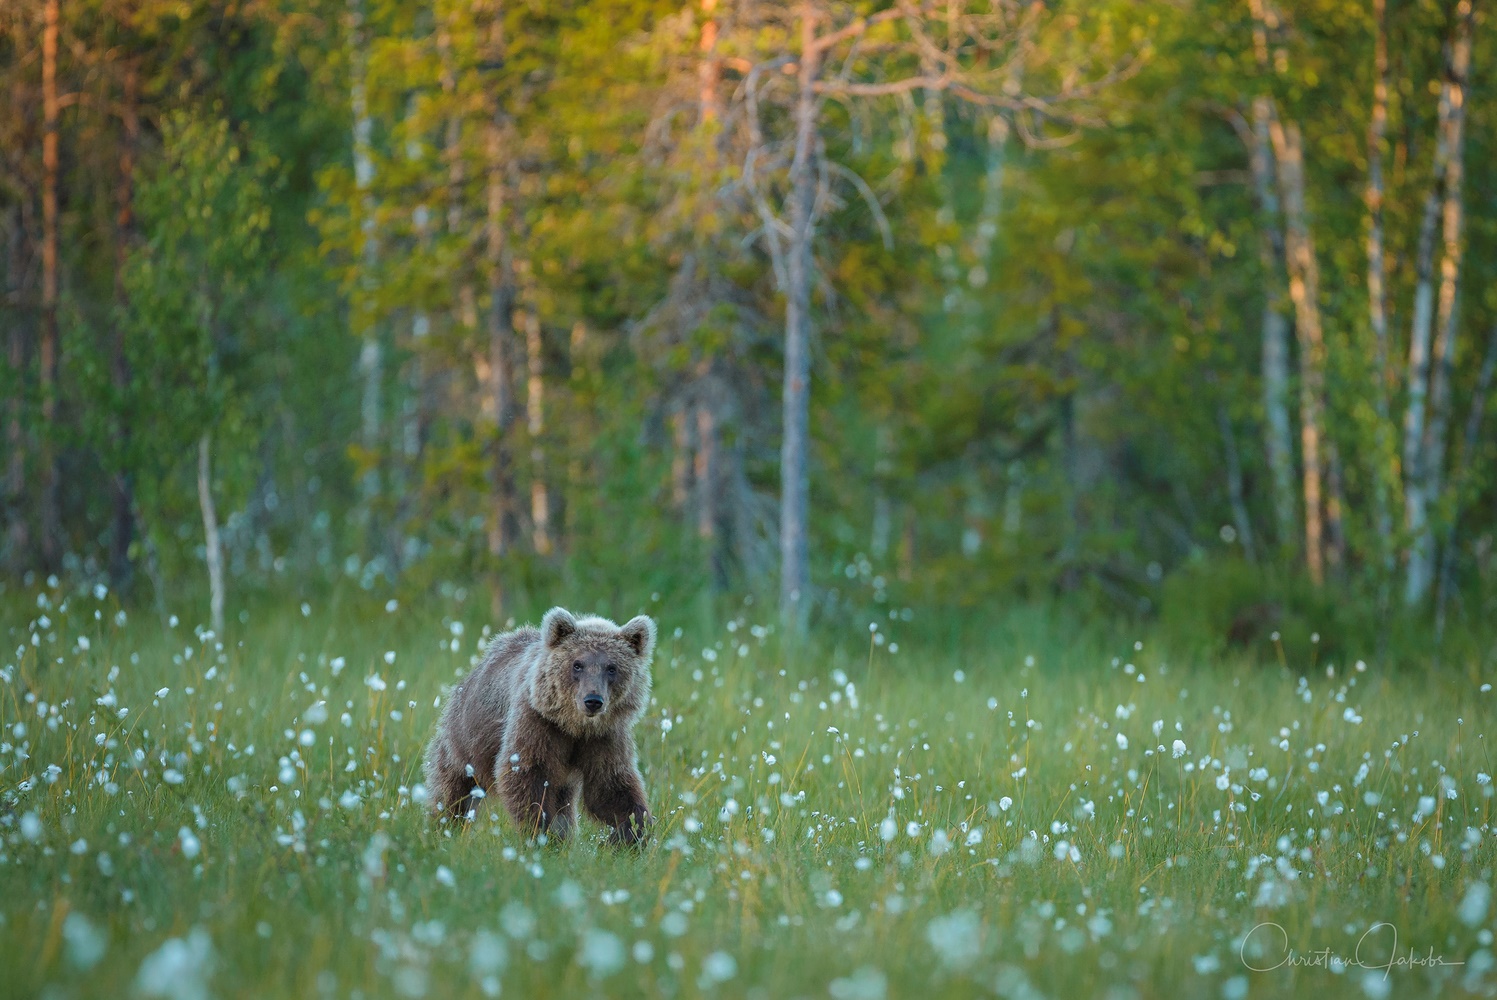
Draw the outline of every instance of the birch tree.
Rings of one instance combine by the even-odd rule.
[[[43,143],[42,148],[42,282],[40,308],[39,387],[41,400],[40,537],[42,564],[48,571],[58,569],[61,552],[60,476],[57,453],[58,419],[59,320],[58,316],[59,244],[58,191],[60,166],[59,147],[60,107],[57,79],[60,20],[59,0],[45,0],[43,9],[42,56]]]
[[[1456,293],[1460,274],[1464,204],[1462,198],[1464,132],[1474,10],[1471,0],[1459,0],[1440,87],[1433,178],[1425,202],[1417,252],[1417,275],[1409,353],[1407,403],[1403,428],[1404,493],[1406,526],[1410,539],[1404,594],[1405,604],[1413,607],[1424,601],[1434,580],[1436,550],[1430,510],[1440,499],[1456,331]],[[1437,224],[1442,238],[1438,307],[1435,299],[1434,264]]]
[[[1367,211],[1367,234],[1366,239],[1368,314],[1375,345],[1373,394],[1376,429],[1371,473],[1373,481],[1374,518],[1384,592],[1392,576],[1395,553],[1390,488],[1396,474],[1391,433],[1390,382],[1391,374],[1386,269],[1384,207],[1386,192],[1383,163],[1389,112],[1389,73],[1386,0],[1373,0],[1374,58],[1374,79],[1367,140],[1368,177],[1364,198]]]
[[[353,298],[350,307],[353,332],[360,344],[358,365],[362,384],[360,411],[360,443],[364,453],[365,469],[360,479],[360,493],[365,517],[372,519],[381,490],[380,472],[383,354],[376,317],[374,289],[379,253],[376,229],[376,203],[372,188],[374,183],[373,120],[369,111],[367,34],[364,0],[348,0],[350,75],[349,79],[352,120],[352,144],[359,240]]]
[[[849,20],[831,5],[804,0],[781,20],[788,45],[751,70],[743,88],[755,139],[743,171],[755,199],[777,281],[785,299],[780,522],[780,610],[783,626],[792,637],[805,632],[811,603],[809,561],[810,408],[812,316],[816,228],[836,186],[846,185],[868,206],[889,245],[894,241],[878,199],[864,179],[826,156],[821,127],[823,106],[828,99],[846,103],[920,93],[950,93],[979,107],[1025,112],[1043,109],[1051,118],[1080,122],[1079,105],[1138,64],[1107,68],[1090,79],[1077,72],[1064,73],[1055,92],[1043,97],[1005,91],[1022,19],[1017,4],[952,4],[939,14],[908,2]],[[778,95],[789,114],[788,136],[767,137],[763,108]],[[784,170],[782,187],[765,180]]]

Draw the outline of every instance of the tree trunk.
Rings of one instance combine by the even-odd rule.
[[[504,557],[513,547],[519,530],[510,440],[515,422],[513,342],[514,285],[503,220],[505,193],[501,125],[495,120],[488,125],[486,145],[487,175],[485,245],[490,301],[487,317],[489,384],[487,388],[492,402],[494,418],[493,440],[488,464],[490,497],[488,525],[488,551],[495,558]],[[502,595],[495,577],[495,614],[502,605]]]
[[[1344,524],[1345,499],[1343,469],[1338,447],[1328,434],[1325,441],[1326,467],[1325,553],[1328,571],[1333,576],[1339,575],[1346,563],[1346,544]]]
[[[948,139],[943,90],[932,87],[923,89],[922,108],[927,130],[925,163],[939,202],[935,221],[942,228],[953,225],[956,215],[952,186],[944,168]],[[946,287],[942,297],[942,309],[947,312],[956,311],[962,298],[957,252],[942,238],[935,247],[940,273]],[[930,78],[940,77],[940,71],[930,53],[922,52],[920,62],[922,76]]]
[[[990,111],[986,125],[986,153],[981,206],[972,245],[974,264],[968,275],[968,284],[974,288],[984,287],[990,279],[989,269],[992,262],[992,248],[997,235],[1002,206],[1002,198],[1007,149],[1013,126],[1007,111]],[[1024,17],[1004,83],[1004,92],[1021,93],[1025,62],[1036,21]]]
[[[59,27],[59,0],[45,0],[42,48],[43,132],[43,208],[41,324],[39,352],[42,437],[41,459],[40,538],[43,568],[50,573],[59,566],[61,541],[60,488],[57,448],[59,341],[58,301],[59,275],[58,191],[59,177],[59,102],[56,82]]]
[[[894,445],[893,434],[886,423],[880,421],[875,430],[875,450],[873,474],[873,504],[870,552],[875,566],[882,570],[884,561],[889,552],[893,521],[893,505],[889,490],[893,475],[893,456]]]
[[[1447,601],[1452,582],[1454,567],[1456,535],[1466,487],[1469,481],[1487,405],[1487,399],[1494,376],[1497,372],[1497,325],[1490,332],[1485,356],[1472,397],[1460,449],[1452,475],[1451,489],[1454,494],[1453,509],[1446,524],[1441,547],[1440,569],[1436,598],[1436,643],[1443,637]]]
[[[360,480],[360,494],[366,517],[373,518],[373,507],[380,494],[381,392],[383,373],[383,354],[374,313],[374,272],[378,258],[373,184],[372,123],[367,106],[367,62],[363,0],[348,0],[351,25],[351,103],[353,119],[353,154],[356,189],[359,197],[361,244],[360,270],[356,284],[357,292],[351,309],[353,332],[360,342],[359,368],[362,385],[360,412],[360,440],[368,465]]]
[[[134,536],[133,493],[128,455],[129,441],[128,409],[125,398],[131,378],[126,351],[124,325],[119,315],[111,325],[110,373],[115,402],[111,437],[116,466],[112,478],[112,529],[110,534],[109,569],[111,582],[116,589],[124,588],[131,574],[130,547]],[[126,65],[123,85],[121,147],[117,196],[115,295],[117,310],[121,315],[128,307],[124,275],[134,237],[133,196],[134,156],[139,134],[137,69],[133,63]]]
[[[1256,546],[1245,496],[1240,458],[1234,431],[1229,414],[1224,406],[1219,406],[1217,411],[1218,423],[1222,435],[1226,464],[1228,496],[1238,541],[1248,562],[1256,562]]]
[[[1388,112],[1388,60],[1386,26],[1386,0],[1373,0],[1375,43],[1374,65],[1375,77],[1368,137],[1368,179],[1365,197],[1368,215],[1367,256],[1367,285],[1369,301],[1369,320],[1375,343],[1374,378],[1374,405],[1376,417],[1375,453],[1371,466],[1374,514],[1380,563],[1382,568],[1379,605],[1386,606],[1386,591],[1394,566],[1390,485],[1396,476],[1396,465],[1393,459],[1390,420],[1390,355],[1387,311],[1384,230],[1385,184],[1383,174],[1383,146],[1386,135]]]
[[[717,496],[718,434],[716,415],[711,400],[700,399],[695,406],[695,416],[697,447],[693,472],[697,490],[696,517],[698,538],[707,546],[709,553],[716,544],[718,512]]]
[[[1265,416],[1265,448],[1272,484],[1273,506],[1279,545],[1287,550],[1294,547],[1297,529],[1292,430],[1289,408],[1289,321],[1284,309],[1282,279],[1285,267],[1279,200],[1275,187],[1270,125],[1273,115],[1271,99],[1262,95],[1253,101],[1252,145],[1250,159],[1260,210],[1260,251],[1264,276],[1264,298],[1261,328],[1261,375]]]
[[[1426,203],[1418,251],[1414,330],[1411,337],[1409,403],[1404,426],[1406,521],[1411,537],[1404,596],[1406,606],[1416,606],[1425,599],[1434,580],[1435,556],[1434,532],[1428,515],[1441,494],[1446,433],[1451,403],[1450,387],[1455,341],[1456,299],[1461,261],[1463,145],[1473,14],[1471,0],[1460,0],[1453,38],[1447,50],[1447,63],[1439,100],[1434,179]],[[1434,305],[1433,266],[1436,215],[1442,220],[1443,249],[1435,343],[1430,354]]]
[[[724,482],[721,466],[721,434],[718,404],[709,394],[697,402],[696,413],[698,448],[694,472],[697,485],[697,532],[705,554],[708,576],[715,590],[723,591],[728,583],[722,526],[723,511],[721,500]]]
[[[211,624],[216,635],[222,638],[224,634],[224,582],[221,545],[218,522],[211,489],[211,432],[206,432],[200,437],[198,453],[197,488],[205,534],[205,554],[209,579]]]
[[[532,546],[537,555],[548,556],[552,553],[551,507],[546,475],[544,404],[544,362],[542,328],[532,285],[529,301],[522,310],[526,345],[527,379],[526,413],[530,450]]]
[[[913,504],[906,504],[903,508],[900,542],[897,555],[896,576],[902,582],[912,582],[915,574],[915,562],[917,554],[917,545],[918,513]]]
[[[1003,113],[994,111],[988,118],[986,129],[986,152],[981,205],[971,248],[974,263],[968,274],[968,284],[975,289],[985,287],[991,277],[989,269],[992,262],[992,250],[997,234],[1002,205],[1002,191],[1006,160],[1007,145],[1011,131],[1010,123]]]
[[[816,174],[818,100],[814,90],[819,71],[820,52],[816,45],[816,16],[809,3],[801,11],[802,44],[798,70],[798,94],[794,113],[795,127],[794,153],[790,173],[790,244],[787,257],[786,322],[783,398],[783,430],[781,464],[781,570],[780,611],[784,630],[794,641],[805,633],[809,616],[808,492],[810,342],[810,318]]]
[[[678,401],[672,409],[668,419],[671,427],[672,445],[671,478],[671,498],[674,509],[683,516],[688,514],[692,490],[692,478],[695,425],[689,418],[689,409],[687,404]]]
[[[568,435],[573,439],[594,440],[597,435],[591,396],[590,347],[588,325],[580,319],[572,327],[569,344],[570,385],[568,395],[568,412],[571,417]],[[580,448],[567,449],[566,487],[557,499],[561,527],[557,544],[563,553],[573,553],[579,551],[580,533],[580,516],[583,512],[582,498],[590,495],[595,483],[588,474],[588,453]]]
[[[699,122],[704,124],[717,121],[722,113],[719,92],[722,62],[716,51],[719,29],[715,16],[718,0],[701,0],[702,23],[699,40],[699,50],[701,57],[698,63]]]
[[[7,228],[6,289],[11,318],[8,329],[7,358],[12,379],[6,405],[6,423],[7,463],[4,482],[7,546],[14,569],[21,569],[30,540],[25,509],[27,441],[24,405],[27,357],[26,331],[19,305],[21,290],[21,260],[24,221],[20,205],[15,205],[10,214],[10,224]]]
[[[1294,307],[1300,352],[1301,438],[1305,524],[1306,566],[1313,584],[1320,587],[1325,579],[1324,527],[1322,505],[1324,379],[1326,354],[1318,302],[1318,268],[1313,241],[1306,218],[1303,144],[1297,123],[1284,123],[1274,114],[1269,121],[1285,215],[1285,248],[1291,301]]]

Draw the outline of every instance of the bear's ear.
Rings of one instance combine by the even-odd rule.
[[[577,625],[573,616],[566,609],[559,607],[553,607],[544,616],[541,626],[541,632],[545,646],[549,648],[556,648],[563,640],[577,632]]]
[[[641,660],[648,661],[652,655],[656,639],[656,625],[649,616],[640,615],[633,618],[620,629],[620,636],[635,652]]]

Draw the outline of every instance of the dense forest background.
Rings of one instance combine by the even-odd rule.
[[[57,574],[106,583],[148,605],[192,600],[218,629],[252,593],[297,593],[342,576],[366,588],[468,585],[501,617],[561,598],[606,609],[653,590],[699,610],[755,596],[789,629],[874,608],[983,606],[1055,596],[1264,649],[1359,634],[1427,658],[1432,636],[1480,643],[1497,601],[1497,420],[1483,420],[1497,358],[1497,183],[1489,12],[1469,0],[1026,0],[774,3],[748,0],[12,0],[0,7],[0,448],[0,563],[18,584]]]

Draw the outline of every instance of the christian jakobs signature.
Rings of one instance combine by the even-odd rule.
[[[1303,951],[1290,947],[1288,934],[1282,926],[1272,922],[1263,922],[1254,926],[1243,938],[1239,953],[1244,966],[1251,971],[1265,972],[1287,967],[1320,967],[1331,969],[1359,968],[1383,971],[1385,980],[1392,970],[1464,965],[1464,961],[1449,961],[1434,952],[1432,947],[1423,955],[1417,954],[1411,946],[1406,955],[1399,952],[1397,927],[1387,922],[1374,923],[1359,937],[1353,956],[1347,957],[1329,948]]]

